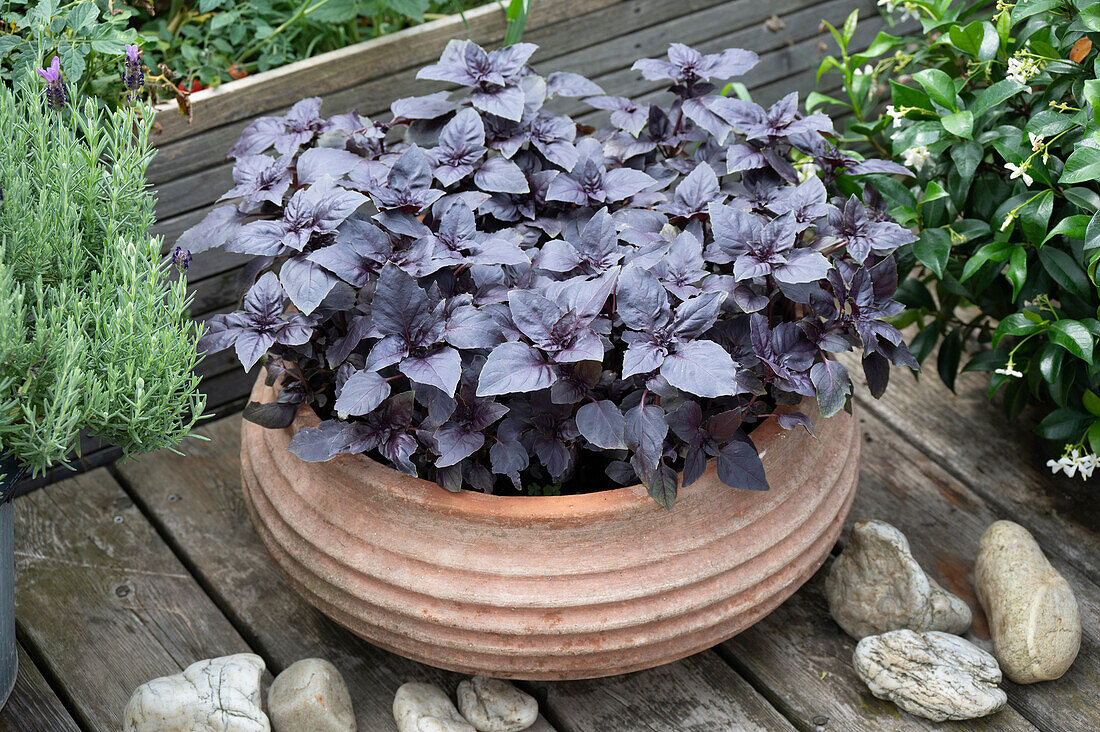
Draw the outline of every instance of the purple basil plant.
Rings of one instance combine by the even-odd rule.
[[[827,116],[799,114],[796,93],[767,108],[722,94],[712,82],[742,75],[759,59],[738,48],[710,55],[673,43],[666,59],[642,59],[633,66],[648,79],[669,82],[669,107],[609,96],[593,82],[573,73],[536,74],[527,64],[536,47],[523,43],[488,52],[469,41],[451,41],[439,61],[418,74],[462,89],[394,101],[391,121],[373,121],[353,112],[322,119],[319,99],[303,99],[284,116],[256,119],[233,148],[235,186],[205,220],[183,236],[179,246],[195,251],[215,246],[252,255],[241,310],[211,318],[202,345],[209,352],[233,347],[246,369],[265,358],[268,383],[280,385],[274,404],[249,404],[245,417],[270,428],[286,428],[301,404],[311,405],[323,421],[294,435],[289,449],[304,461],[326,461],[342,453],[362,453],[455,491],[582,492],[601,488],[595,469],[621,484],[644,483],[657,502],[671,507],[678,487],[696,481],[715,457],[718,478],[734,488],[762,490],[768,486],[750,431],[770,417],[787,429],[813,426],[798,404],[814,404],[827,417],[846,407],[851,389],[849,374],[830,354],[861,348],[866,376],[875,397],[885,390],[891,363],[917,368],[898,331],[884,320],[899,312],[894,250],[915,237],[890,219],[864,174],[910,174],[904,168],[837,149]],[[595,130],[553,110],[583,105],[610,113],[611,127]]]

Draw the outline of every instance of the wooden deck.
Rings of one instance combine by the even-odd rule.
[[[854,644],[829,618],[822,591],[823,572],[769,617],[731,641],[677,663],[621,677],[579,682],[526,684],[542,705],[538,732],[591,732],[761,730],[1096,730],[1100,728],[1100,515],[1094,485],[1054,478],[1042,467],[1045,460],[1027,425],[1008,424],[984,399],[982,378],[965,374],[955,397],[932,376],[918,380],[899,372],[885,400],[857,400],[865,437],[860,485],[850,520],[881,517],[905,531],[922,566],[976,609],[970,639],[989,649],[987,626],[974,598],[972,570],[979,534],[993,520],[1009,517],[1029,528],[1076,591],[1084,624],[1084,641],[1075,666],[1059,681],[1027,686],[1005,683],[1011,706],[997,715],[969,724],[931,725],[870,696],[849,665]],[[115,732],[132,689],[149,678],[176,672],[198,659],[250,650],[262,656],[273,673],[306,656],[325,656],[341,669],[351,689],[361,732],[395,730],[390,710],[395,689],[406,680],[431,680],[452,691],[460,677],[399,658],[361,641],[315,611],[288,588],[250,526],[239,492],[239,417],[231,415],[201,430],[211,441],[189,441],[184,456],[163,452],[142,460],[99,469],[16,499],[17,622],[21,646],[19,683],[0,717],[0,730],[41,731],[93,730]]]

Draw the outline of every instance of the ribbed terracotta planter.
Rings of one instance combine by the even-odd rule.
[[[451,494],[435,484],[404,475],[363,456],[343,456],[326,463],[304,463],[285,450],[295,430],[318,423],[313,410],[303,409],[291,429],[268,430],[245,421],[242,430],[243,491],[255,526],[275,561],[301,594],[328,616],[376,645],[432,666],[502,678],[555,680],[598,677],[649,668],[702,651],[746,629],[784,601],[820,567],[840,532],[856,488],[860,442],[858,422],[846,413],[815,422],[816,440],[801,429],[787,432],[770,422],[753,433],[772,489],[764,493],[737,491],[720,483],[712,464],[699,481],[681,491],[671,512],[659,507],[640,486],[561,497],[502,497],[467,491]],[[272,402],[275,394],[260,381],[251,393],[254,401]]]

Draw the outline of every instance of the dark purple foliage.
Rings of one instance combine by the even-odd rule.
[[[230,153],[237,159],[230,199],[180,240],[195,252],[215,245],[256,256],[242,310],[210,319],[203,344],[207,352],[233,347],[247,368],[266,355],[269,379],[281,383],[276,403],[250,406],[245,416],[269,427],[285,427],[299,404],[312,405],[323,421],[296,434],[289,449],[304,461],[323,461],[342,453],[364,453],[454,490],[569,483],[596,468],[622,484],[639,480],[666,507],[714,461],[719,478],[737,489],[766,490],[765,471],[749,434],[764,419],[775,418],[783,428],[813,427],[808,417],[791,407],[810,397],[826,416],[844,408],[852,390],[849,375],[829,354],[861,348],[865,373],[876,397],[885,389],[891,363],[916,367],[898,331],[884,320],[899,313],[894,249],[914,238],[880,210],[860,202],[855,174],[903,172],[883,162],[863,160],[836,147],[828,117],[799,114],[796,94],[767,108],[721,95],[711,83],[743,73],[757,62],[755,54],[735,49],[708,56],[674,43],[666,59],[643,59],[633,67],[649,78],[670,82],[671,105],[642,105],[610,95],[576,73],[557,73],[544,80],[526,65],[536,47],[522,43],[489,53],[469,41],[452,41],[441,58],[418,75],[466,88],[395,101],[390,122],[375,122],[352,112],[323,120],[317,99],[302,100],[286,117],[255,120]],[[609,114],[613,127],[593,132],[543,106],[555,96],[579,97]],[[812,161],[823,173],[800,181],[794,155]]]

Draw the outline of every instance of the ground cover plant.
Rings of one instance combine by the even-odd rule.
[[[837,105],[853,112],[846,138],[862,141],[910,166],[918,175],[912,185],[877,179],[891,212],[903,224],[920,228],[920,238],[898,256],[905,279],[898,294],[909,310],[894,323],[919,328],[910,348],[921,362],[939,345],[936,367],[944,383],[953,388],[959,370],[990,372],[990,397],[998,393],[1010,415],[1017,416],[1031,404],[1039,411],[1038,435],[1055,442],[1062,453],[1047,464],[1055,471],[1090,478],[1100,455],[1100,330],[1097,264],[1100,259],[1100,61],[1100,4],[1083,0],[1022,0],[1016,4],[912,0],[894,5],[921,22],[919,33],[895,36],[882,33],[864,53],[848,53],[847,42],[857,23],[855,14],[836,35],[843,54],[825,60],[821,70],[843,74],[846,95],[838,100],[817,95],[810,103]]]
[[[83,434],[97,436],[133,455],[178,443],[204,411],[196,373],[199,327],[187,316],[186,282],[170,282],[158,239],[148,236],[153,220],[153,201],[143,175],[153,154],[147,142],[151,120],[128,108],[108,113],[90,100],[76,103],[53,67],[42,68],[36,84],[0,85],[0,207],[0,462],[40,472],[69,456]]]
[[[312,405],[323,421],[294,435],[289,449],[305,461],[324,461],[342,453],[363,453],[448,488],[541,493],[599,490],[595,470],[624,485],[641,481],[665,507],[674,502],[679,472],[689,486],[715,457],[719,479],[739,489],[767,489],[766,476],[749,432],[767,418],[787,428],[812,428],[812,421],[794,406],[813,398],[827,417],[847,406],[850,376],[829,354],[858,348],[874,394],[886,389],[890,363],[916,365],[888,317],[897,314],[894,250],[914,237],[887,216],[872,190],[863,203],[860,175],[909,173],[896,163],[862,159],[833,145],[829,117],[799,114],[796,93],[769,107],[722,94],[713,82],[738,76],[757,63],[756,54],[735,48],[707,56],[680,44],[670,46],[667,58],[638,60],[633,68],[648,78],[668,82],[671,105],[647,105],[612,96],[576,73],[536,74],[526,63],[536,47],[522,43],[487,52],[469,41],[455,41],[418,77],[453,83],[462,91],[396,100],[390,121],[371,121],[354,112],[323,118],[318,98],[301,100],[286,116],[257,119],[233,146],[236,185],[202,223],[182,236],[180,246],[196,252],[214,246],[253,255],[241,310],[212,318],[202,344],[209,352],[233,348],[246,369],[266,358],[267,379],[281,385],[275,403],[249,405],[245,417],[273,429],[290,425],[300,404]],[[610,127],[595,130],[553,111],[556,97],[577,97],[610,114]]]

